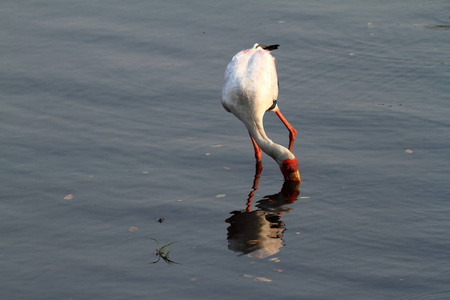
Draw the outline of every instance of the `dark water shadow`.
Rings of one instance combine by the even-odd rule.
[[[450,30],[450,25],[439,25],[434,24],[430,25],[424,26],[426,29],[435,30]]]
[[[264,258],[278,253],[283,246],[283,233],[286,229],[286,225],[281,217],[283,213],[289,212],[293,209],[290,205],[296,202],[300,194],[300,182],[284,182],[280,192],[270,195],[265,196],[256,202],[255,209],[252,209],[254,193],[258,188],[260,171],[257,165],[257,169],[252,190],[248,196],[245,209],[230,212],[231,216],[224,221],[230,224],[227,230],[228,248],[233,251],[256,258]]]

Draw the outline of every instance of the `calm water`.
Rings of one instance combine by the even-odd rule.
[[[449,183],[450,126],[450,3],[446,1],[373,1],[190,1],[182,4],[178,1],[3,1],[0,5],[0,82],[1,238],[0,299],[211,299],[250,299],[450,299]],[[248,212],[246,204],[253,185],[254,167],[253,151],[244,126],[220,106],[220,94],[224,68],[235,53],[257,42],[281,44],[276,53],[281,90],[279,100],[282,113],[299,132],[294,152],[299,159],[303,182],[300,189],[283,185],[281,173],[270,157],[263,157],[264,169]],[[273,113],[264,118],[269,137],[286,146],[289,134]],[[179,264],[155,263],[157,243],[150,238],[172,243],[169,259]]]

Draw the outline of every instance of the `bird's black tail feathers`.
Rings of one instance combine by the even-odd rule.
[[[259,44],[260,47],[266,50],[269,50],[270,51],[278,49],[279,45],[280,44],[268,45]]]

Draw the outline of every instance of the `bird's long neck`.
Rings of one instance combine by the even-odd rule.
[[[253,118],[250,118],[250,121],[246,121],[244,122],[247,128],[257,144],[261,149],[265,153],[273,158],[278,164],[281,167],[284,161],[289,160],[295,159],[295,156],[286,148],[280,145],[275,143],[267,137],[263,126],[263,122],[262,118],[257,119]]]

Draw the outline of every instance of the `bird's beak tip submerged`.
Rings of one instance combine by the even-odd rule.
[[[301,182],[301,178],[299,173],[300,172],[297,171],[293,172],[285,174],[285,179],[286,181],[297,182]]]
[[[294,159],[282,161],[283,162],[280,167],[281,171],[283,174],[286,181],[299,182],[301,181],[300,175],[298,169],[298,162],[296,158],[292,158]]]

